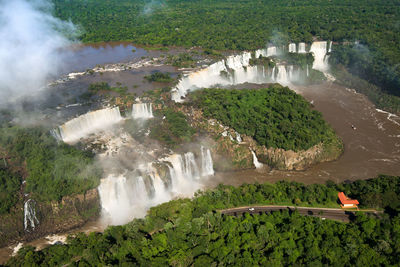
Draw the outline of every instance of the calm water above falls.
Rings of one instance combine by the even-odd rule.
[[[124,42],[112,42],[110,43],[104,43],[88,45],[77,45],[68,50],[61,53],[61,56],[65,56],[65,66],[63,72],[65,74],[72,72],[84,71],[90,68],[93,68],[97,65],[124,62],[135,60],[147,55],[147,50],[133,46],[133,44]]]

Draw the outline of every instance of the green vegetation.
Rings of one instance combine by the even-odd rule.
[[[338,0],[327,1],[321,0],[300,0],[295,2],[287,0],[277,1],[270,0],[252,1],[246,1],[242,0],[233,2],[228,0],[212,1],[203,0],[191,1],[173,0],[155,5],[150,12],[145,12],[149,1],[141,0],[73,0],[69,1],[59,0],[53,0],[55,7],[55,14],[65,20],[71,19],[74,23],[82,25],[85,30],[81,35],[81,39],[86,42],[130,40],[136,43],[167,46],[176,45],[189,47],[198,46],[220,50],[229,49],[255,49],[264,46],[268,40],[287,44],[290,40],[296,42],[304,41],[311,42],[314,35],[323,39],[337,41],[357,38],[377,47],[385,48],[385,54],[395,54],[399,60],[400,36],[396,35],[397,31],[396,26],[400,16],[397,0],[386,1],[384,6],[379,0],[350,0],[346,1]]]
[[[56,141],[48,132],[41,128],[32,128],[4,127],[0,129],[0,146],[3,151],[7,151],[8,156],[13,159],[15,165],[22,166],[26,166],[26,182],[25,193],[31,193],[36,200],[48,201],[53,200],[59,200],[64,196],[82,193],[98,185],[101,174],[100,170],[94,166],[93,156],[90,152],[82,151],[63,143],[59,145]],[[17,174],[5,171],[1,171],[1,198],[6,200],[6,202],[1,201],[1,210],[6,210],[16,201],[15,196],[16,191],[20,184],[22,179],[13,175]],[[6,189],[7,194],[3,195]]]
[[[167,145],[174,146],[183,142],[187,142],[191,140],[195,132],[195,130],[188,124],[186,120],[186,116],[181,112],[173,110],[169,108],[161,111],[157,111],[158,118],[154,119],[151,126],[150,131],[151,129],[150,137],[151,137],[164,143]]]
[[[166,63],[176,67],[183,68],[192,68],[196,66],[196,62],[193,58],[189,53],[181,53],[177,55],[168,55],[167,58]]]
[[[281,58],[283,59],[282,60],[289,64],[294,65],[300,66],[305,69],[308,64],[310,69],[311,69],[314,59],[312,53],[301,54],[295,53],[285,53]]]
[[[344,67],[339,65],[331,70],[336,78],[335,82],[341,85],[354,89],[358,92],[363,94],[367,96],[369,100],[375,104],[378,108],[386,110],[390,112],[400,114],[400,97],[384,92],[377,86],[348,72]]]
[[[7,169],[0,169],[0,214],[8,213],[13,206],[18,202],[18,192],[20,188],[22,181],[21,177],[12,173]]]
[[[121,88],[121,84],[118,85],[118,87],[111,87],[108,83],[104,82],[96,82],[98,83],[93,83],[89,85],[89,92],[93,95],[100,92],[114,92],[120,95],[126,95],[127,93],[128,88],[126,86],[122,87]]]
[[[278,1],[270,0],[251,1],[247,0],[232,1],[226,0],[213,1],[205,0],[192,1],[172,0],[157,4],[150,4],[145,0],[73,0],[69,1],[53,0],[55,7],[55,14],[65,20],[71,20],[85,29],[80,38],[85,42],[92,42],[126,40],[141,44],[169,46],[176,45],[188,47],[199,46],[204,48],[220,50],[248,50],[263,47],[268,41],[278,45],[304,41],[310,43],[314,37],[339,42],[359,41],[369,48],[361,54],[350,47],[344,54],[335,48],[332,55],[339,54],[340,62],[347,66],[346,59],[350,56],[351,60],[349,68],[354,73],[381,87],[392,94],[400,95],[400,42],[399,25],[400,17],[399,0],[389,0],[384,2],[377,0],[299,0],[295,1],[285,0]]]
[[[10,266],[62,266],[69,263],[74,266],[118,265],[123,266],[205,266],[230,265],[249,266],[264,265],[279,266],[308,265],[361,266],[396,265],[400,260],[400,218],[398,214],[382,214],[381,218],[370,217],[363,213],[359,212],[349,224],[307,216],[300,215],[296,212],[291,214],[286,211],[263,214],[245,215],[240,217],[226,216],[214,211],[215,209],[231,207],[235,205],[267,203],[304,201],[308,203],[333,203],[337,198],[336,187],[354,190],[354,194],[364,194],[376,193],[383,197],[399,185],[400,177],[380,177],[357,184],[306,185],[293,182],[281,182],[274,184],[265,184],[243,185],[237,188],[221,185],[217,189],[198,194],[193,200],[179,199],[151,208],[145,219],[136,219],[124,226],[109,227],[104,233],[79,234],[74,238],[69,238],[66,245],[55,245],[37,252],[31,247],[25,247],[6,264]]]
[[[389,93],[400,97],[400,61],[395,61],[394,58],[385,58],[381,51],[371,50],[365,45],[357,44],[352,44],[350,45],[343,45],[334,47],[332,55],[329,60],[335,65],[340,64],[346,67],[351,73],[360,77],[361,78],[366,80],[371,83],[381,87],[385,93]],[[398,54],[396,59],[400,60]],[[391,55],[396,57],[396,53]]]
[[[252,66],[258,65],[261,66],[270,67],[274,67],[275,65],[275,64],[272,59],[268,57],[264,57],[260,56],[259,58],[255,58],[253,57],[249,60],[249,64]]]
[[[346,193],[352,197],[359,200],[362,208],[363,207],[382,208],[386,210],[386,212],[394,214],[398,214],[400,210],[400,177],[395,177],[380,175],[377,179],[361,180],[356,181],[352,183],[345,183],[337,187],[337,189]]]
[[[325,143],[337,142],[337,138],[334,132],[330,127],[323,119],[321,113],[310,108],[310,104],[301,96],[286,87],[275,85],[271,87],[257,90],[232,90],[208,89],[195,91],[189,95],[193,104],[203,110],[205,116],[217,119],[224,124],[231,127],[241,134],[245,134],[254,138],[259,144],[267,147],[280,148],[297,151],[307,149],[322,142]]]
[[[171,77],[170,73],[155,72],[150,75],[148,75],[144,77],[147,81],[152,82],[168,83],[173,81],[175,80]]]
[[[213,49],[207,49],[207,48],[203,50],[203,53],[206,55],[211,56],[215,58],[223,58],[223,55],[219,52]]]

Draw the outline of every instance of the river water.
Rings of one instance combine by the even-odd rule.
[[[225,173],[216,173],[214,179],[210,179],[207,187],[213,187],[220,183],[235,185],[239,185],[243,183],[267,182],[274,182],[282,179],[306,183],[323,183],[329,180],[336,182],[351,180],[371,178],[379,174],[400,175],[400,118],[378,110],[374,106],[367,98],[351,89],[345,88],[329,81],[319,85],[291,87],[297,92],[305,97],[308,101],[312,102],[316,110],[322,112],[324,118],[334,129],[344,143],[345,147],[343,155],[336,161],[318,164],[304,171],[270,171],[266,172],[255,170],[248,170]],[[72,55],[66,65],[65,72],[82,71],[100,64],[123,62],[135,60],[139,60],[144,56],[158,56],[162,53],[158,51],[150,52],[127,43],[109,43],[105,44],[75,47],[73,51],[68,51]],[[154,89],[142,81],[145,74],[158,69],[175,73],[180,72],[172,67],[162,66],[112,73],[107,73],[103,75],[85,76],[64,85],[64,90],[72,90],[76,88],[85,89],[90,82],[101,80],[113,83],[119,82],[136,85],[138,92]],[[101,231],[103,226],[92,222],[80,229],[68,233],[74,233],[78,231]],[[63,238],[58,236],[36,240],[28,244],[41,247],[58,238]],[[0,252],[0,264],[10,256],[12,248],[2,248]]]
[[[334,129],[343,142],[345,147],[343,155],[336,161],[317,164],[304,171],[273,171],[265,173],[261,171],[248,170],[226,174],[220,172],[211,186],[221,183],[236,185],[244,183],[265,182],[275,182],[283,179],[306,183],[323,183],[329,180],[340,182],[347,180],[352,180],[372,178],[380,174],[395,175],[400,175],[400,118],[378,110],[374,106],[365,96],[357,93],[352,89],[341,87],[330,81],[322,84],[304,87],[291,87],[297,92],[314,104],[316,110],[322,112],[324,118]]]
[[[65,59],[63,71],[65,75],[72,72],[81,72],[99,65],[123,62],[136,60],[148,55],[148,52],[144,49],[133,45],[127,42],[109,42],[107,43],[99,43],[91,45],[76,45],[72,47],[72,49],[63,51],[61,56]]]

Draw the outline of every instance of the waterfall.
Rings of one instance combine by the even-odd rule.
[[[39,221],[36,216],[35,207],[35,203],[32,199],[28,199],[24,204],[24,229],[25,231],[28,230],[29,225],[30,227],[30,228],[34,230],[35,228],[35,224],[39,224]]]
[[[172,89],[172,99],[176,102],[182,102],[182,98],[186,95],[188,91],[193,90],[200,88],[204,88],[211,87],[215,85],[226,85],[230,84],[230,80],[228,80],[220,75],[222,71],[223,72],[228,72],[228,71],[225,65],[225,60],[221,60],[203,69],[190,73],[182,78],[178,83],[176,87]]]
[[[137,104],[133,104],[132,109],[132,117],[135,119],[144,119],[153,118],[152,105],[152,103],[139,103]]]
[[[260,56],[265,57],[267,57],[267,50],[265,49],[258,49],[260,50],[256,50],[255,53],[255,58],[259,58]]]
[[[304,42],[300,42],[302,43],[299,43],[299,48],[298,53],[306,53],[305,43]]]
[[[152,199],[152,203],[157,204],[169,201],[171,198],[171,196],[169,192],[167,187],[161,178],[156,168],[152,167],[151,162],[148,166],[148,171],[152,186],[152,190],[153,194],[151,195]]]
[[[104,129],[122,120],[118,106],[113,108],[109,108],[93,111],[80,116],[69,121],[58,127],[58,129],[53,130],[53,135],[59,138],[63,141],[67,143],[71,143],[77,141],[81,138],[100,130]]]
[[[136,217],[141,217],[145,216],[148,207],[147,205],[150,199],[142,176],[130,177],[127,175],[110,175],[106,178],[102,179],[98,189],[100,197],[103,214],[106,214],[111,219],[110,223],[114,225],[120,225],[125,223]]]
[[[188,152],[184,154],[184,166],[185,166],[184,170],[184,174],[186,177],[190,177],[193,179],[198,179],[200,178],[200,174],[199,169],[195,160],[194,155],[192,152]]]
[[[187,152],[182,155],[178,154],[174,154],[162,159],[155,164],[151,163],[141,165],[134,171],[121,174],[111,174],[102,180],[98,188],[101,202],[103,218],[109,223],[115,225],[125,224],[134,218],[145,216],[148,209],[153,206],[166,202],[178,196],[184,196],[189,197],[201,187],[201,179],[214,174],[213,163],[210,150],[201,146],[201,158],[196,158],[193,152]]]
[[[277,79],[276,77],[277,82],[281,83],[281,84],[285,85],[289,83],[288,77],[286,69],[284,65],[279,65],[278,68]]]
[[[267,57],[273,56],[277,55],[277,48],[274,46],[270,46],[272,47],[268,47],[267,50]]]
[[[229,56],[225,60],[221,60],[203,69],[197,70],[185,75],[171,91],[172,95],[172,99],[176,102],[182,102],[188,91],[204,88],[232,85],[247,83],[254,83],[259,84],[273,82],[278,82],[287,85],[292,81],[299,79],[300,71],[289,65],[287,71],[283,65],[275,67],[271,70],[262,66],[250,66],[251,52],[243,52],[242,54]],[[314,59],[313,68],[324,71],[328,68],[327,42],[314,42],[311,47],[310,52],[314,52]],[[266,49],[260,49],[255,51],[255,57],[258,58],[261,56],[266,57],[275,56],[278,52],[276,46],[271,46]],[[306,53],[306,44],[303,42],[298,44],[298,53]],[[296,52],[296,44],[292,43],[289,46],[289,52]]]
[[[329,53],[331,53],[332,49],[332,44],[333,44],[331,40],[330,42],[328,52]]]
[[[291,65],[287,67],[289,68],[287,69],[289,69],[287,75],[288,73],[288,80],[290,81],[294,80],[294,67],[295,66]]]
[[[296,48],[296,44],[294,43],[290,43],[288,49],[289,53],[296,53],[297,52]]]
[[[259,162],[255,153],[252,149],[251,151],[253,159],[253,163],[256,169],[262,168],[263,166],[263,164]]]
[[[247,67],[251,58],[251,53],[249,52],[244,52],[243,54],[237,55],[227,57],[226,62],[227,69],[228,68],[234,70],[239,70],[244,68],[242,67]]]
[[[205,147],[201,146],[201,159],[202,165],[201,163],[202,169],[202,176],[207,176],[214,175],[213,163],[210,149],[206,149]]]
[[[241,135],[237,132],[235,132],[236,136],[236,141],[239,143],[243,142],[242,141]]]
[[[313,42],[311,46],[310,50],[314,55],[313,69],[319,70],[322,71],[326,71],[328,68],[328,64],[326,55],[328,50],[327,49],[327,42],[325,41],[320,41],[316,42]]]
[[[276,67],[274,66],[271,73],[271,80],[274,81],[276,80],[276,76],[275,78],[276,74]]]

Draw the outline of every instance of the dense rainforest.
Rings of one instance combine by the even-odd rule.
[[[101,169],[95,166],[94,161],[94,155],[89,152],[80,150],[67,144],[62,143],[58,144],[54,137],[51,136],[48,130],[39,127],[33,128],[23,128],[16,126],[11,126],[4,125],[0,130],[0,148],[1,154],[0,183],[0,214],[9,212],[22,195],[24,193],[37,200],[43,201],[60,200],[64,196],[82,193],[89,189],[94,188],[99,184],[99,180],[101,176]]]
[[[67,244],[54,245],[40,251],[35,251],[33,247],[22,247],[17,256],[8,261],[7,266],[90,266],[108,265],[129,266],[203,266],[232,265],[249,266],[262,265],[275,266],[312,265],[359,266],[396,265],[400,260],[400,224],[399,209],[400,177],[381,176],[375,179],[339,184],[330,182],[325,185],[305,185],[300,183],[283,181],[273,184],[245,184],[239,187],[221,185],[215,189],[198,193],[193,200],[183,199],[174,200],[152,208],[144,219],[136,219],[124,226],[115,226],[107,228],[104,233],[79,234],[69,238]],[[324,206],[336,205],[338,191],[345,191],[349,196],[358,197],[362,205],[382,208],[389,212],[382,213],[379,219],[359,211],[349,223],[344,223],[282,211],[278,211],[266,214],[247,214],[237,217],[223,215],[216,210],[230,207],[253,204],[288,204]],[[362,202],[368,198],[370,202]]]
[[[245,90],[232,90],[210,89],[199,90],[192,92],[189,96],[191,103],[202,110],[205,116],[210,118],[214,118],[226,125],[231,127],[241,134],[245,134],[254,138],[259,144],[267,147],[280,148],[287,150],[306,150],[311,147],[320,143],[336,142],[339,143],[333,129],[324,121],[320,112],[311,109],[311,105],[305,99],[288,88],[278,85],[274,85],[268,88]]]
[[[278,0],[241,0],[237,1],[221,0],[216,1],[204,0],[170,0],[158,1],[136,0],[53,0],[55,8],[55,15],[65,20],[70,20],[81,27],[80,39],[85,42],[93,42],[127,40],[138,44],[171,46],[175,45],[189,47],[196,46],[220,50],[249,50],[263,47],[268,43],[279,45],[286,45],[290,42],[310,42],[315,38],[337,42],[351,46],[345,52],[336,48],[332,52],[332,62],[343,64],[352,72],[380,87],[384,92],[400,96],[400,17],[399,0],[380,1],[376,0]],[[361,45],[354,49],[352,44],[356,41]],[[389,107],[395,111],[399,110]]]

